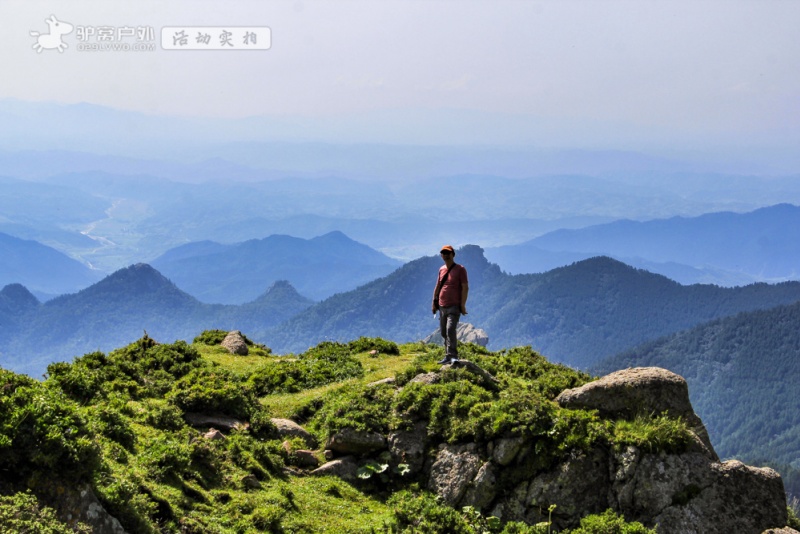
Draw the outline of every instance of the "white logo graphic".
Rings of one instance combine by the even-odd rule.
[[[62,36],[68,34],[73,31],[73,25],[65,22],[59,21],[53,14],[45,20],[49,27],[49,33],[45,34],[41,34],[35,31],[31,31],[30,35],[37,38],[37,42],[32,46],[40,54],[44,49],[58,49],[59,52],[63,52],[68,45],[62,41]]]

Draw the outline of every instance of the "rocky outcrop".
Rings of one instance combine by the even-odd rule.
[[[483,330],[469,323],[459,322],[457,329],[457,338],[460,343],[474,343],[483,347],[487,346],[489,339],[487,333]],[[425,338],[422,341],[427,344],[434,344],[443,345],[443,339],[439,330],[437,329]]]
[[[72,528],[79,523],[89,526],[93,534],[126,534],[125,530],[117,519],[108,513],[96,496],[90,485],[84,484],[76,487],[69,482],[52,479],[54,480],[41,481],[35,492],[42,498],[44,503],[54,508],[59,518]],[[0,532],[12,532],[1,527],[6,525],[0,525]]]
[[[562,407],[584,409],[597,409],[602,416],[610,418],[632,418],[639,414],[657,414],[666,413],[673,417],[681,417],[690,425],[697,436],[714,456],[717,459],[706,430],[700,419],[695,413],[690,402],[687,382],[680,376],[663,368],[631,368],[612,373],[578,388],[566,390],[555,399]]]
[[[241,355],[249,355],[249,350],[245,338],[240,331],[230,331],[220,344],[232,354]]]
[[[782,532],[787,520],[785,494],[781,478],[773,469],[749,467],[736,460],[720,462],[699,419],[692,409],[685,380],[672,372],[654,367],[622,370],[583,386],[562,392],[556,401],[564,407],[597,410],[603,418],[631,418],[639,414],[662,414],[685,419],[694,433],[694,441],[679,452],[653,452],[632,446],[617,448],[599,442],[585,450],[574,449],[554,465],[537,461],[537,438],[506,436],[484,443],[433,443],[427,435],[425,421],[416,421],[404,430],[386,436],[345,431],[331,438],[328,445],[337,444],[337,453],[346,455],[315,470],[313,474],[333,474],[355,481],[358,466],[388,450],[393,464],[403,464],[430,490],[452,507],[474,506],[507,522],[512,520],[535,524],[552,518],[554,529],[575,528],[583,516],[612,509],[631,521],[639,521],[663,534],[702,534]],[[413,382],[437,383],[437,373],[428,373]],[[340,446],[345,442],[370,443],[366,446]]]

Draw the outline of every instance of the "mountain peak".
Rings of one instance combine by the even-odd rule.
[[[162,291],[178,292],[180,291],[172,282],[147,263],[138,263],[119,270],[84,291],[96,292],[151,293]]]
[[[40,304],[39,300],[24,286],[21,284],[15,283],[6,285],[0,292],[0,302],[4,302],[14,308],[24,308],[33,307]]]

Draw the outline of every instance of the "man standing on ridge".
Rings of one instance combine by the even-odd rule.
[[[440,328],[441,334],[444,339],[445,351],[445,356],[438,364],[448,364],[458,360],[457,343],[457,328],[460,315],[467,315],[466,306],[469,289],[467,271],[463,266],[454,262],[455,252],[452,246],[444,245],[440,252],[444,265],[439,269],[437,281],[433,296],[432,309],[434,315],[438,309],[440,313]]]

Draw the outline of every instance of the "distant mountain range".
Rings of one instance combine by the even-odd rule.
[[[53,361],[68,360],[75,356],[96,350],[107,351],[141,337],[145,331],[156,340],[171,342],[177,339],[191,340],[205,329],[238,329],[249,332],[275,325],[307,308],[313,302],[299,295],[286,281],[275,282],[260,298],[240,306],[203,304],[178,288],[149,265],[138,264],[118,271],[78,293],[62,296],[41,304],[23,287],[16,284],[4,287],[0,294],[0,366],[37,377],[43,372],[47,364]]]
[[[788,204],[781,204],[745,213],[720,212],[689,218],[678,217],[643,222],[624,220],[577,229],[556,230],[521,244],[487,249],[487,257],[511,273],[541,272],[575,261],[599,255],[608,255],[628,264],[661,274],[685,284],[700,283],[714,283],[727,286],[740,285],[757,281],[775,281],[800,278],[800,207]]]
[[[151,266],[140,264],[118,271],[83,291],[39,304],[20,285],[7,286],[0,295],[0,318],[0,339],[4,340],[0,364],[13,369],[41,370],[48,360],[69,358],[91,350],[106,350],[138,338],[144,330],[158,340],[189,339],[208,328],[238,329],[280,353],[301,351],[323,340],[349,341],[360,336],[377,336],[401,342],[420,340],[438,325],[430,313],[430,301],[440,258],[424,257],[406,264],[386,276],[315,304],[300,295],[288,282],[277,283],[260,298],[242,305],[204,304],[182,291]],[[594,258],[541,274],[509,275],[487,261],[480,246],[468,246],[460,248],[455,259],[469,270],[471,289],[466,320],[487,331],[493,349],[527,344],[554,360],[586,369],[602,359],[645,342],[715,319],[746,311],[769,308],[800,301],[800,281],[729,288],[706,285],[683,286],[664,277],[636,269],[606,257]],[[35,347],[40,359],[30,358],[30,347]]]
[[[527,241],[558,229],[575,229],[622,219],[637,221],[678,216],[691,217],[724,211],[743,212],[784,202],[800,205],[800,180],[795,176],[741,175],[742,167],[717,174],[667,159],[620,151],[540,150],[515,148],[369,145],[261,142],[242,139],[183,150],[176,139],[178,130],[174,119],[133,116],[92,106],[37,106],[30,110],[25,103],[0,101],[0,115],[5,108],[11,120],[23,128],[31,128],[26,117],[63,116],[69,126],[88,117],[87,130],[103,136],[102,142],[131,148],[119,138],[127,134],[102,127],[127,117],[136,123],[148,144],[158,144],[159,151],[132,152],[126,155],[63,150],[0,150],[0,168],[7,177],[0,179],[0,231],[51,246],[108,274],[131,263],[151,262],[175,246],[206,240],[232,244],[280,233],[306,239],[336,230],[390,256],[407,260],[434,252],[442,243],[475,243],[492,248]],[[715,263],[700,267],[670,258],[652,260],[653,264],[677,263],[675,272],[701,268],[702,272],[682,281],[728,282],[727,268],[714,273]],[[582,260],[586,254],[606,254],[644,268],[632,251],[580,250]],[[512,273],[523,272],[516,267],[489,253],[489,258]],[[456,209],[442,209],[443,199]]]
[[[74,292],[86,287],[101,279],[102,275],[96,271],[56,250],[35,241],[20,239],[4,233],[0,233],[0,286],[11,284],[21,284],[41,298],[48,298],[62,294]]]
[[[352,240],[340,232],[332,232],[309,240],[287,236],[275,235],[262,239],[227,245],[207,241],[187,244],[170,250],[152,262],[152,266],[170,279],[180,288],[204,302],[228,304],[241,304],[252,300],[264,292],[265,288],[277,280],[287,280],[302,294],[314,300],[321,300],[336,293],[348,291],[393,271],[403,263]]]

